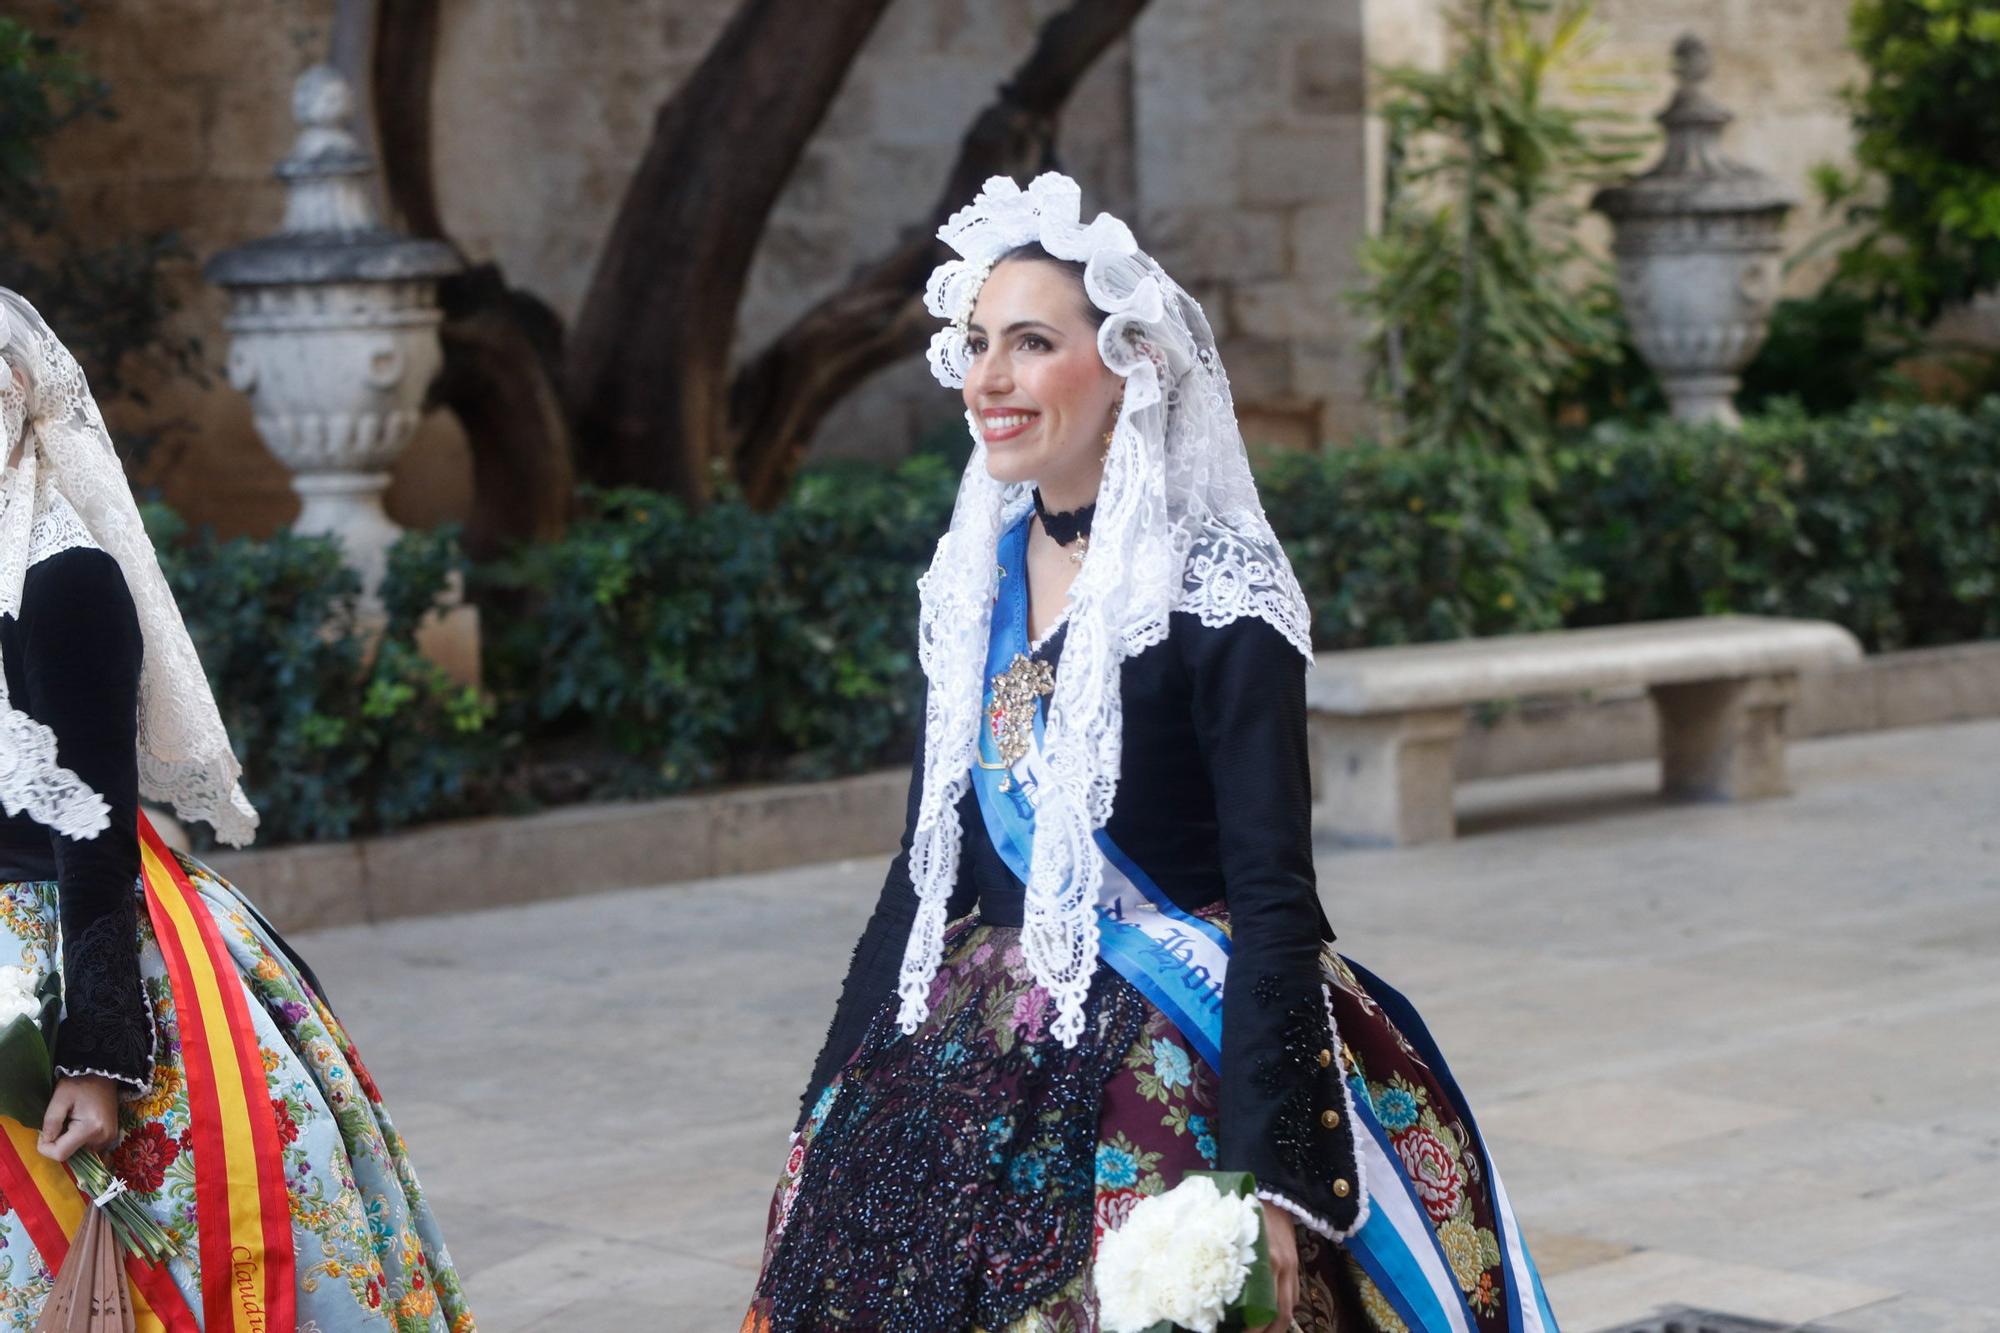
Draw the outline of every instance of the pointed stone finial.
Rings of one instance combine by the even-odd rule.
[[[291,108],[300,130],[291,152],[280,163],[276,173],[289,187],[286,213],[280,232],[288,234],[360,233],[380,229],[370,181],[374,171],[372,159],[351,128],[354,96],[345,78],[331,66],[322,64],[307,69],[295,84]]]
[[[1684,33],[1672,46],[1672,64],[1677,87],[1667,106],[1656,116],[1667,137],[1659,163],[1625,184],[1600,191],[1593,206],[1613,216],[1671,213],[1737,213],[1788,208],[1792,201],[1768,175],[1729,158],[1722,150],[1721,136],[1735,115],[1702,88],[1715,69],[1711,49],[1698,35]]]
[[[1713,72],[1713,57],[1705,41],[1690,31],[1678,38],[1672,49],[1672,66],[1677,82],[1685,87],[1705,81]]]

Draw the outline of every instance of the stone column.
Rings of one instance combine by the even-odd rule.
[[[1137,207],[1134,223],[1141,242],[1203,305],[1230,376],[1235,403],[1249,443],[1309,447],[1366,430],[1362,325],[1347,296],[1361,279],[1357,248],[1366,234],[1366,64],[1363,48],[1363,0],[1261,0],[1254,4],[1217,4],[1210,0],[1155,0],[1133,28],[1133,123]]]

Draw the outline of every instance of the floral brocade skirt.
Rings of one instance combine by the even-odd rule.
[[[472,1333],[475,1325],[449,1254],[378,1091],[338,1020],[237,890],[190,857],[179,858],[189,881],[219,928],[243,988],[279,1131],[296,1258],[298,1329],[326,1333]],[[176,996],[170,990],[164,956],[140,896],[136,947],[157,1036],[152,1092],[121,1104],[121,1141],[105,1160],[182,1247],[168,1268],[198,1324],[203,1310],[189,1098]],[[40,976],[53,967],[58,947],[58,896],[55,882],[0,882],[0,965],[20,964]],[[52,1287],[53,1276],[14,1206],[0,1198],[0,1333],[27,1333]]]
[[[1023,961],[1018,929],[972,921],[953,927],[931,996],[931,1018],[911,1037],[896,1030],[893,1002],[877,1015],[857,1054],[814,1106],[786,1161],[771,1205],[763,1269],[742,1333],[878,1330],[889,1333],[1097,1333],[1090,1264],[1099,1237],[1122,1222],[1138,1199],[1170,1190],[1187,1172],[1216,1168],[1219,1093],[1214,1075],[1165,1015],[1108,968],[1093,983],[1083,1038],[1067,1050],[1042,1030],[1050,1008]],[[1504,1331],[1503,1270],[1480,1152],[1448,1093],[1339,956],[1328,949],[1321,957],[1354,1094],[1368,1098],[1423,1206],[1480,1333]],[[1343,1247],[1299,1225],[1297,1324],[1306,1333],[1404,1333],[1404,1322]],[[1227,929],[1226,915],[1203,913]]]

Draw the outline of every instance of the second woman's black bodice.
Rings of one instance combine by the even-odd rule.
[[[11,705],[55,732],[60,765],[74,772],[110,806],[110,826],[91,839],[58,837],[23,813],[0,818],[0,882],[55,880],[60,894],[64,1014],[54,1055],[59,1074],[103,1073],[138,1091],[150,1085],[154,1034],[139,977],[135,886],[139,872],[137,746],[138,695],[143,641],[134,605],[115,559],[96,549],[73,547],[42,560],[26,571],[19,617],[0,617],[0,647]]]

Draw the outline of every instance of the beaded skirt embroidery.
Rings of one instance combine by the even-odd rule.
[[[1139,1199],[1171,1189],[1187,1172],[1216,1166],[1218,1089],[1213,1075],[1163,1014],[1114,973],[1102,969],[1093,985],[1085,1037],[1069,1052],[1045,1034],[1048,1004],[1024,965],[1017,929],[965,922],[952,930],[931,996],[931,1017],[912,1038],[896,1031],[893,1002],[879,1012],[855,1057],[814,1107],[782,1173],[772,1202],[763,1269],[743,1333],[881,1330],[886,1333],[1096,1333],[1088,1262],[1104,1229],[1118,1227]],[[1369,1097],[1414,1184],[1482,1333],[1504,1330],[1503,1273],[1477,1152],[1449,1097],[1335,953],[1321,959],[1358,1097]],[[1303,1333],[1404,1333],[1402,1321],[1340,1246],[1297,1227],[1301,1282],[1295,1318]]]

